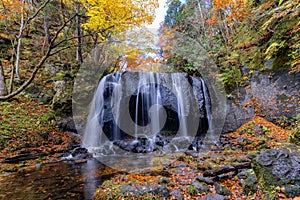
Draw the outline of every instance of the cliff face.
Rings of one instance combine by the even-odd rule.
[[[290,119],[300,113],[300,73],[290,73],[287,71],[279,71],[275,72],[254,72],[247,86],[237,88],[232,92],[232,96],[227,100],[227,114],[224,127],[223,132],[229,132],[234,131],[243,124],[248,121],[256,115],[262,116],[268,120],[277,123],[286,118]]]

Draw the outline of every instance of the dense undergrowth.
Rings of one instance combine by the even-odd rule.
[[[21,94],[16,98],[9,100],[11,101],[0,102],[0,160],[1,164],[0,171],[7,171],[16,170],[15,165],[6,164],[5,159],[23,156],[30,159],[15,163],[21,166],[31,165],[38,162],[44,162],[49,161],[49,158],[54,159],[60,156],[65,151],[69,150],[69,145],[74,143],[77,139],[70,136],[70,134],[61,132],[57,127],[54,113],[48,106],[25,94]]]
[[[218,57],[219,65],[221,66],[222,76],[227,87],[228,88],[241,85],[244,81],[248,81],[254,70],[266,70],[273,71],[287,69],[293,72],[299,72],[300,70],[299,42],[300,24],[300,7],[299,1],[291,1],[286,1],[279,7],[276,1],[265,1],[260,5],[252,10],[250,16],[244,20],[234,33],[230,37],[227,44],[223,47],[228,50],[224,51],[224,56]]]

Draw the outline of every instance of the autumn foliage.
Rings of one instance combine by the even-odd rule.
[[[213,23],[217,22],[218,19],[228,20],[228,21],[232,20],[241,21],[246,18],[249,14],[249,7],[252,3],[248,0],[212,0],[214,14],[211,19],[207,19],[209,23]]]
[[[87,11],[88,20],[83,26],[87,29],[98,31],[102,37],[106,34],[109,29],[111,33],[117,32],[121,32],[127,29],[135,26],[139,26],[144,23],[148,23],[152,22],[154,18],[155,8],[157,8],[158,4],[157,0],[150,0],[144,1],[132,0],[128,1],[122,0],[80,0],[81,3],[86,7]]]

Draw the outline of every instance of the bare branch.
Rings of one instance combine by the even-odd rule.
[[[36,11],[31,17],[30,16],[26,22],[26,25],[38,15],[40,11],[46,7],[46,6],[50,1],[51,0],[46,0]]]
[[[64,22],[62,26],[59,28],[54,36],[51,40],[50,42],[50,46],[49,48],[53,49],[54,47],[55,40],[56,40],[60,32],[66,27],[68,23],[72,21],[76,16],[76,14],[74,15],[68,19],[68,20]]]
[[[39,63],[35,66],[33,71],[29,79],[28,79],[16,90],[9,94],[5,96],[0,96],[0,101],[8,100],[9,99],[17,95],[23,91],[34,79],[36,75],[39,70],[50,56],[53,49],[53,45],[55,41],[60,33],[67,25],[71,20],[73,20],[76,15],[74,15],[69,19],[63,23],[63,24],[57,31],[51,41],[47,51],[45,55],[42,58]]]
[[[50,54],[49,56],[52,56],[64,50],[68,49],[72,47],[76,47],[76,43],[75,45],[71,45],[63,47],[59,49],[58,49]]]
[[[68,38],[67,38],[59,42],[54,45],[53,44],[53,48],[55,48],[64,43],[65,42],[67,42],[74,39],[87,37],[90,36],[91,36],[91,34],[88,34],[80,36],[76,36]]]

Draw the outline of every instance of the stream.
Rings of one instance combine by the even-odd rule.
[[[95,159],[91,159],[84,163],[66,162],[62,162],[47,164],[37,165],[34,169],[26,170],[17,173],[0,175],[0,199],[10,200],[31,200],[54,199],[87,199],[85,200],[93,199],[93,195],[97,187],[104,181],[120,172],[107,167]]]

